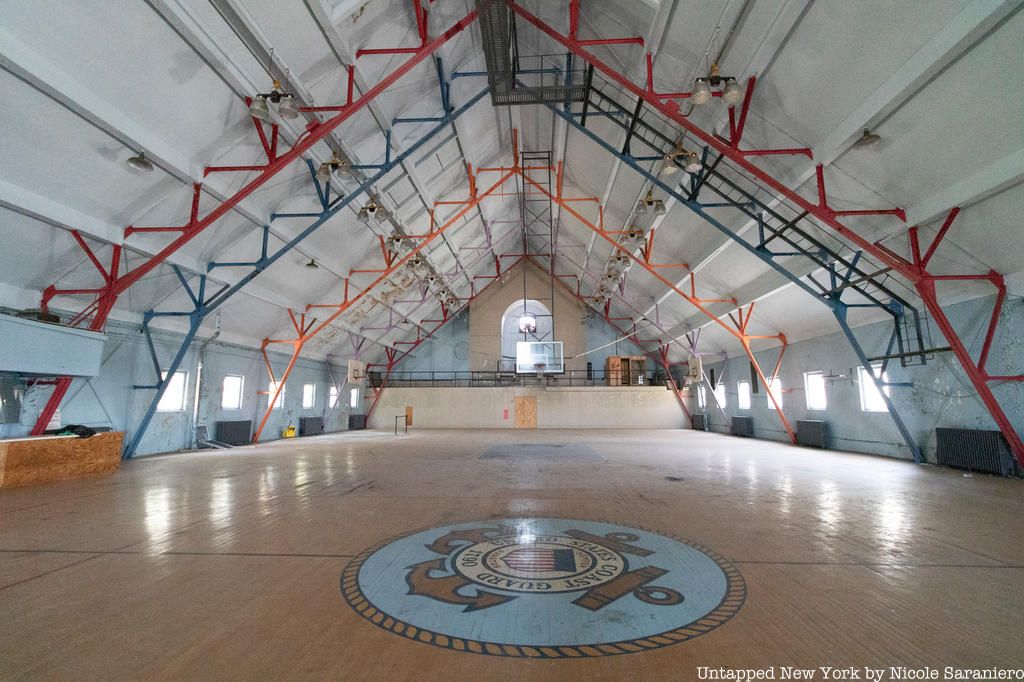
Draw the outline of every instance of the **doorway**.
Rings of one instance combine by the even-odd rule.
[[[536,396],[517,396],[515,399],[515,428],[520,429],[537,429],[537,400]]]

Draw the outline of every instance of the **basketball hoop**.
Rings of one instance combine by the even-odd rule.
[[[544,375],[544,371],[548,363],[542,362],[538,362],[534,364],[534,368],[535,367],[538,379],[543,379]]]

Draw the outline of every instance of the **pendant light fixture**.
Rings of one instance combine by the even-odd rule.
[[[730,77],[726,79],[725,85],[722,91],[722,96],[723,102],[729,106],[733,106],[739,103],[743,97],[743,91],[739,84],[735,78]]]
[[[697,78],[693,86],[690,99],[693,104],[698,105],[702,105],[710,102],[713,96],[709,82],[706,78]]]
[[[743,100],[743,89],[733,76],[720,76],[718,64],[714,62],[710,67],[708,76],[697,78],[691,90],[690,99],[691,103],[698,106],[709,103],[714,96],[712,88],[721,88],[720,95],[724,102],[729,106],[734,106]]]
[[[877,145],[882,139],[878,134],[873,133],[868,129],[864,129],[860,138],[853,144],[853,148],[861,149]]]
[[[270,121],[271,117],[270,102],[276,105],[278,115],[285,119],[292,120],[298,117],[299,111],[293,94],[284,90],[279,79],[274,77],[272,91],[265,93],[258,93],[253,97],[249,107],[249,114],[254,118],[264,121]],[[274,51],[271,47],[267,68],[267,72],[272,75],[273,69],[273,57]]]
[[[136,155],[131,157],[126,160],[127,165],[133,169],[140,172],[151,172],[154,168],[152,162],[147,158],[146,158],[144,150],[140,150]]]

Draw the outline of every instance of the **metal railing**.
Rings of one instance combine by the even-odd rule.
[[[664,386],[668,384],[664,370],[637,372],[613,372],[578,370],[568,370],[560,374],[538,376],[534,374],[517,374],[513,372],[487,371],[440,371],[406,371],[392,372],[389,376],[381,375],[380,381],[383,386],[390,387],[502,387],[528,386],[561,387],[586,386],[596,387],[611,386]]]

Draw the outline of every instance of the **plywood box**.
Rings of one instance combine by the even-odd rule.
[[[26,438],[0,441],[0,489],[53,482],[98,473],[112,472],[119,468],[124,434],[120,432],[104,432],[85,439],[74,436],[57,436]]]

